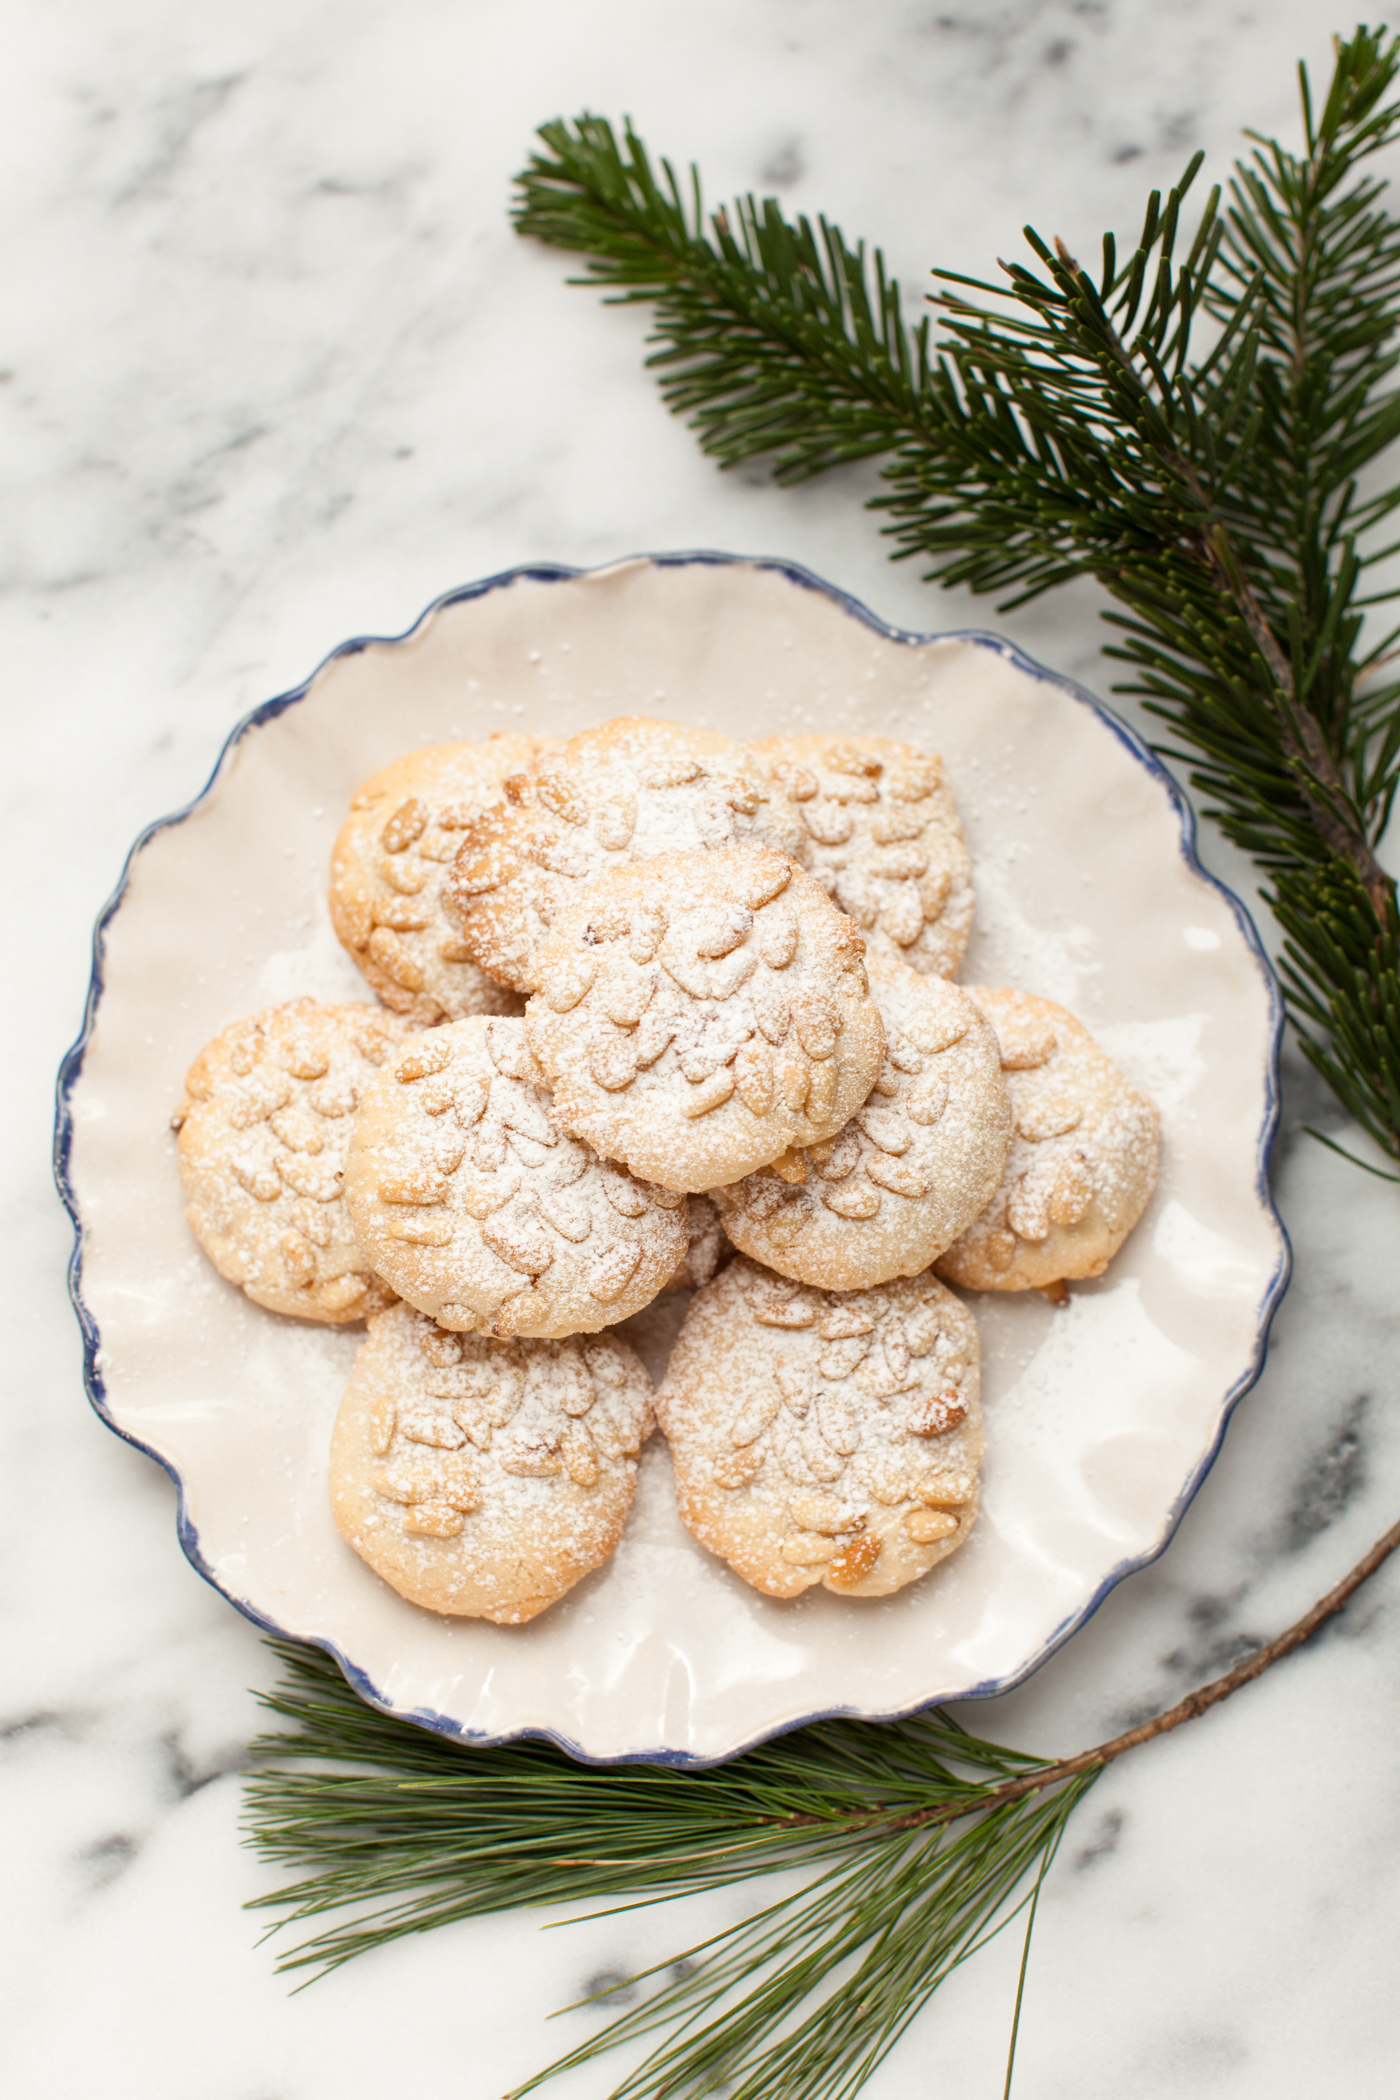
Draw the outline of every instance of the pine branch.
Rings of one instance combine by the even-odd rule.
[[[262,1703],[296,1730],[259,1739],[249,1789],[251,1838],[264,1857],[309,1871],[305,1879],[258,1901],[298,1922],[353,1903],[356,1920],[319,1933],[283,1958],[282,1969],[327,1969],[404,1934],[522,1904],[608,1904],[613,1911],[798,1867],[813,1877],[739,1924],[612,1987],[653,1982],[652,1995],[516,2091],[519,2096],[621,2044],[663,2037],[614,2091],[614,2100],[709,2094],[722,2081],[734,2100],[850,2100],[947,1976],[1034,1900],[1070,1815],[1107,1764],[1210,1710],[1295,1651],[1339,1611],[1400,1545],[1398,1522],[1331,1591],[1274,1641],[1160,1715],[1069,1759],[1047,1761],[975,1738],[939,1711],[892,1724],[823,1723],[770,1743],[716,1770],[689,1775],[658,1767],[583,1768],[549,1746],[522,1743],[506,1753],[465,1748],[369,1710],[319,1652],[274,1641],[289,1681]]]
[[[293,1674],[294,1688],[264,1702],[298,1726],[296,1737],[270,1736],[254,1752],[275,1759],[278,1771],[249,1781],[258,1846],[270,1857],[313,1867],[312,1878],[268,1900],[302,1918],[349,1899],[377,1901],[383,1908],[298,1950],[283,1966],[330,1966],[396,1933],[523,1903],[571,1902],[632,1895],[640,1887],[670,1895],[825,1861],[832,1841],[862,1842],[882,1817],[915,1815],[933,1792],[948,1804],[976,1803],[979,1788],[1034,1769],[1039,1760],[975,1741],[941,1715],[924,1716],[894,1732],[835,1722],[779,1740],[713,1771],[688,1776],[660,1767],[582,1768],[547,1745],[519,1744],[508,1755],[459,1749],[410,1724],[389,1721],[364,1706],[325,1659],[291,1644],[273,1644]],[[389,1770],[391,1781],[326,1776],[319,1767],[328,1758]],[[297,1759],[318,1766],[300,1777],[281,1768]],[[449,1845],[446,1893],[424,1899],[444,1878],[444,1847]],[[465,1817],[473,1833],[469,1852],[460,1851]]]
[[[620,146],[603,118],[551,123],[521,180],[515,221],[522,232],[589,256],[587,281],[652,304],[662,393],[722,465],[766,456],[781,480],[796,481],[847,458],[882,456],[886,492],[876,499],[901,556],[923,557],[933,580],[1011,594],[1008,607],[1086,573],[1116,597],[1114,657],[1128,665],[1133,691],[1174,733],[1163,754],[1184,761],[1222,828],[1258,862],[1285,937],[1284,988],[1306,1052],[1351,1115],[1398,1162],[1396,891],[1374,852],[1400,787],[1400,682],[1387,676],[1396,633],[1369,634],[1365,619],[1397,594],[1371,585],[1400,489],[1363,494],[1361,479],[1400,432],[1400,232],[1364,163],[1400,134],[1400,40],[1362,28],[1338,47],[1333,78],[1318,114],[1302,71],[1303,155],[1259,139],[1184,243],[1181,218],[1200,155],[1165,201],[1152,194],[1136,248],[1120,268],[1110,234],[1097,281],[1063,248],[1026,229],[1035,267],[1005,264],[1000,285],[938,272],[943,338],[931,346],[926,320],[911,332],[884,264],[823,219],[788,224],[775,201],[746,198],[705,222],[698,175],[685,198],[668,162],[659,181],[630,124]],[[1203,356],[1192,348],[1203,317],[1215,336]]]

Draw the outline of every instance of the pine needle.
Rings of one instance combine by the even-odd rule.
[[[289,1680],[262,1703],[297,1728],[256,1742],[248,1791],[252,1838],[260,1854],[303,1877],[259,1902],[295,1924],[348,1908],[354,1915],[315,1933],[282,1956],[281,1970],[321,1973],[394,1938],[519,1905],[601,1906],[609,1913],[798,1869],[802,1884],[699,1946],[674,1950],[632,1982],[651,1986],[641,2003],[518,2090],[529,2094],[556,2073],[628,2042],[661,2037],[615,2091],[615,2100],[728,2092],[733,2100],[846,2100],[863,2084],[947,1975],[1033,1900],[1069,1815],[1099,1774],[1097,1766],[1018,1797],[980,1801],[988,1791],[1045,1772],[1045,1761],[976,1739],[941,1711],[886,1725],[830,1721],[787,1735],[715,1770],[687,1773],[660,1766],[582,1767],[548,1744],[476,1751],[365,1707],[328,1658],[290,1643],[274,1643]]]

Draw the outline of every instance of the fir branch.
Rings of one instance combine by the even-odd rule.
[[[1342,44],[1320,112],[1301,68],[1303,154],[1258,138],[1223,192],[1212,191],[1188,244],[1180,229],[1199,154],[1166,199],[1151,195],[1136,248],[1122,265],[1107,234],[1099,278],[1027,228],[1034,266],[1005,265],[1000,285],[938,271],[943,338],[931,346],[927,320],[910,330],[879,252],[750,196],[706,221],[696,173],[686,194],[666,161],[660,179],[630,124],[620,145],[601,117],[549,124],[518,186],[518,230],[589,257],[585,279],[654,308],[653,355],[665,397],[722,465],[767,457],[781,481],[797,481],[848,458],[882,456],[886,492],[875,500],[901,555],[924,558],[931,578],[1023,602],[1080,574],[1094,575],[1119,602],[1109,617],[1135,693],[1173,732],[1163,755],[1184,761],[1225,832],[1256,859],[1285,938],[1284,987],[1305,1051],[1351,1115],[1398,1161],[1396,889],[1375,856],[1400,786],[1400,682],[1388,675],[1397,632],[1370,632],[1365,621],[1398,594],[1373,583],[1400,488],[1364,494],[1361,479],[1400,433],[1400,231],[1365,163],[1400,134],[1400,40],[1363,28]],[[1215,337],[1201,356],[1192,346],[1203,317]]]
[[[614,2100],[704,2095],[722,2081],[735,2100],[850,2100],[947,1976],[1035,1900],[1070,1814],[1109,1763],[1203,1714],[1295,1651],[1343,1608],[1400,1544],[1398,1522],[1329,1593],[1275,1640],[1162,1714],[1069,1759],[1045,1760],[976,1738],[937,1710],[892,1724],[822,1723],[775,1740],[716,1770],[688,1774],[651,1766],[584,1768],[546,1744],[474,1751],[368,1709],[320,1652],[273,1641],[289,1680],[262,1702],[294,1730],[259,1739],[248,1784],[251,1838],[263,1856],[308,1874],[257,1903],[299,1922],[353,1904],[355,1920],[318,1933],[282,1958],[281,1968],[327,1970],[394,1937],[523,1904],[636,1906],[762,1874],[806,1868],[812,1878],[735,1926],[620,1983],[654,1982],[652,1995],[520,2088],[522,2097],[556,2074],[627,2042],[663,2037],[614,2091]]]
[[[588,255],[587,275],[573,281],[607,288],[610,303],[650,302],[656,310],[655,352],[648,360],[673,411],[689,415],[704,447],[726,467],[762,455],[782,482],[799,482],[836,465],[887,452],[906,430],[921,429],[921,405],[928,386],[927,318],[911,329],[903,321],[899,288],[887,275],[881,253],[850,246],[827,220],[787,222],[775,201],[744,198],[706,223],[697,171],[692,169],[688,196],[667,160],[657,173],[629,123],[619,143],[608,121],[585,114],[573,124],[550,122],[539,129],[548,153],[534,155],[522,177],[513,219],[520,233]]]

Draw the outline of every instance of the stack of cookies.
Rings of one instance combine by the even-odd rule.
[[[1029,993],[954,985],[974,915],[970,858],[940,760],[886,739],[805,736],[752,743],[664,722],[621,718],[558,742],[518,735],[406,755],[359,790],[334,851],[330,912],[338,935],[383,1003],[333,1008],[305,999],[234,1025],[200,1055],[176,1120],[190,1225],[221,1273],[274,1312],[369,1326],[332,1438],[331,1495],[337,1525],[355,1551],[406,1598],[439,1612],[522,1623],[612,1554],[632,1503],[640,1447],[657,1419],[672,1449],[680,1514],[695,1538],[766,1595],[884,1596],[926,1573],[966,1540],[976,1515],[983,1448],[976,1323],[952,1289],[1048,1292],[1102,1272],[1144,1209],[1157,1167],[1157,1114],[1070,1013]],[[668,1288],[694,1292],[659,1391],[617,1326]]]

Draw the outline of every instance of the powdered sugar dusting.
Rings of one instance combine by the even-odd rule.
[[[805,834],[799,857],[865,934],[872,955],[886,955],[938,976],[952,976],[961,960],[971,931],[974,903],[971,865],[955,803],[938,757],[881,737],[768,737],[749,746],[800,811]]]
[[[989,1206],[937,1263],[940,1275],[971,1288],[1010,1290],[1045,1288],[1065,1279],[1100,1275],[1142,1213],[1156,1177],[1160,1124],[1154,1103],[1126,1079],[1075,1016],[1048,1000],[1014,990],[975,988],[973,993],[997,1029],[1016,1127],[1000,1185]]]
[[[505,780],[553,750],[552,741],[531,735],[500,735],[481,743],[436,744],[405,755],[359,787],[332,855],[330,910],[337,935],[378,995],[394,1010],[412,1015],[424,1025],[473,1013],[519,1012],[518,1000],[476,966],[444,901],[445,882],[469,825],[500,797]]]
[[[748,1253],[789,1277],[839,1289],[859,1288],[925,1269],[981,1211],[998,1186],[1011,1138],[1012,1116],[994,1032],[971,997],[941,979],[924,977],[897,961],[876,956],[869,964],[870,981],[886,1030],[885,1062],[866,1103],[832,1140],[785,1156],[771,1167],[715,1194],[731,1238]]]
[[[657,1413],[672,1448],[681,1514],[695,1536],[769,1596],[794,1596],[817,1583],[846,1595],[885,1596],[927,1571],[967,1537],[975,1517],[983,1443],[979,1401],[979,1352],[975,1323],[960,1302],[929,1275],[845,1294],[792,1283],[740,1258],[694,1300],[657,1397]]]
[[[612,1554],[634,1494],[637,1455],[653,1424],[650,1381],[634,1351],[616,1337],[500,1342],[448,1332],[404,1305],[375,1319],[352,1375],[333,1437],[331,1485],[336,1522],[354,1549],[411,1601],[448,1613],[518,1624],[534,1616]]]
[[[303,998],[234,1024],[204,1048],[186,1078],[186,1097],[176,1114],[180,1167],[190,1226],[219,1272],[270,1311],[335,1323],[361,1319],[392,1298],[362,1251],[342,1196],[342,1177],[359,1099],[386,1058],[410,1036],[407,1022],[369,1006],[324,1006]]]
[[[619,718],[580,732],[533,770],[508,783],[506,798],[466,831],[449,891],[468,948],[488,975],[523,992],[535,989],[537,946],[578,887],[610,868],[676,851],[706,851],[737,843],[766,844],[789,854],[799,850],[804,830],[792,805],[743,746],[716,733],[642,718]]]
[[[678,1197],[640,1182],[558,1128],[521,1020],[475,1017],[423,1033],[366,1093],[346,1166],[347,1197],[361,1242],[399,1294],[449,1328],[534,1337],[596,1331],[644,1305],[663,1285],[686,1252],[686,1220]]]
[[[883,1030],[865,978],[862,937],[810,876],[772,848],[740,847],[657,857],[598,878],[558,919],[537,955],[540,988],[526,1009],[529,1038],[553,1084],[557,1120],[666,1188],[698,1193],[737,1179],[790,1147],[830,1137],[867,1095],[883,1053]]]

